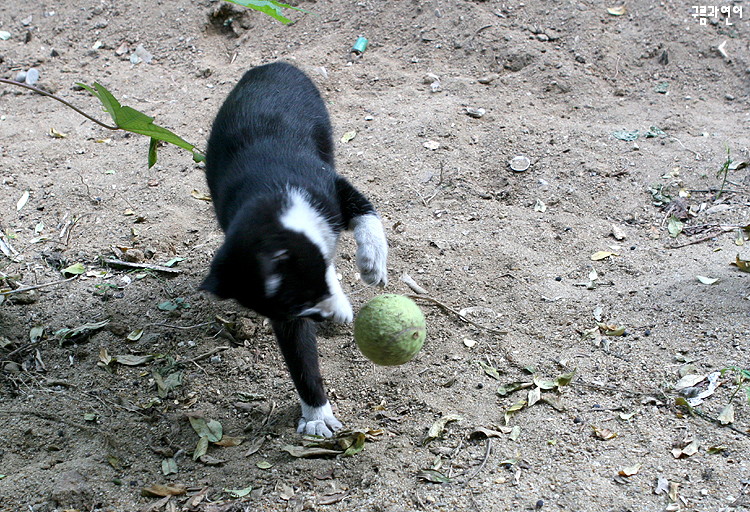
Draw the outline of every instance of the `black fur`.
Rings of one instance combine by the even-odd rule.
[[[219,223],[225,234],[225,241],[216,253],[208,276],[201,287],[223,298],[233,298],[244,306],[270,318],[281,350],[303,403],[316,408],[328,403],[319,370],[314,321],[299,315],[331,294],[325,277],[332,254],[327,256],[305,235],[285,228],[280,221],[280,214],[289,204],[290,189],[303,191],[317,211],[325,218],[335,241],[342,230],[347,228],[358,215],[376,214],[369,201],[334,170],[332,130],[326,108],[315,85],[296,67],[284,63],[274,63],[254,68],[247,72],[230,94],[217,114],[208,143],[206,175]],[[284,275],[278,293],[269,296],[265,287],[269,274]]]

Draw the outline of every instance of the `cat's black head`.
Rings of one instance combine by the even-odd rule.
[[[224,243],[215,255],[208,275],[200,287],[223,299],[234,299],[244,306],[272,319],[283,320],[306,315],[315,316],[314,306],[331,295],[325,278],[327,264],[318,246],[303,234],[282,228],[263,233],[255,226],[254,232],[228,232]]]

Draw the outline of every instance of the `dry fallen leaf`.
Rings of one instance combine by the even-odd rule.
[[[470,439],[475,439],[496,438],[501,437],[510,432],[512,432],[512,430],[509,431],[506,427],[506,432],[479,427],[470,434]]]
[[[434,422],[430,428],[422,443],[423,446],[427,444],[433,440],[438,438],[442,436],[446,428],[446,425],[451,422],[460,421],[463,419],[461,416],[454,414],[449,414],[443,416]]]
[[[722,410],[718,417],[719,420],[722,425],[726,425],[730,424],[734,422],[734,406],[730,403],[725,406]]]
[[[529,391],[527,396],[528,406],[530,407],[532,406],[540,400],[541,396],[541,388],[539,387],[535,387]]]
[[[606,259],[612,256],[619,256],[619,254],[617,253],[612,252],[608,251],[599,251],[595,253],[590,256],[592,261],[598,261]]]
[[[669,480],[661,476],[657,477],[657,483],[654,490],[654,494],[659,495],[668,493],[669,489],[669,484],[670,484]]]
[[[196,199],[206,201],[212,201],[210,194],[205,193],[201,192],[194,188],[191,192],[191,196]]]
[[[356,137],[357,133],[356,131],[352,130],[344,133],[342,137],[341,136],[341,141],[342,143],[346,143],[352,140]]]
[[[694,439],[682,448],[674,448],[671,453],[674,457],[678,459],[684,457],[689,457],[697,453],[699,449],[699,444],[697,440],[698,439]]]
[[[710,285],[715,283],[720,279],[716,278],[713,278],[707,277],[700,275],[696,275],[697,280],[701,282],[703,284]]]
[[[50,129],[48,133],[50,137],[55,138],[66,138],[67,134],[60,132],[54,128],[50,128]]]
[[[740,258],[738,253],[736,257],[736,261],[731,263],[731,264],[736,266],[742,271],[746,272],[750,272],[750,260],[744,260]]]
[[[29,199],[30,195],[29,191],[28,190],[23,192],[17,203],[16,208],[17,206],[17,211],[20,211],[27,203]]]
[[[617,433],[611,430],[604,428],[600,428],[596,426],[592,425],[593,432],[593,436],[598,439],[603,440],[610,440],[615,438],[619,435]]]
[[[627,477],[633,476],[637,474],[643,465],[639,463],[632,466],[629,466],[621,469],[618,473],[620,476]]]
[[[142,489],[141,494],[143,496],[157,496],[161,497],[166,496],[171,496],[182,495],[186,493],[186,487],[180,484],[174,484],[166,485],[156,484]]]

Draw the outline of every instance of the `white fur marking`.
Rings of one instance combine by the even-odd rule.
[[[303,311],[299,316],[309,316],[318,315],[323,318],[332,320],[339,323],[352,323],[354,316],[352,306],[342,289],[336,274],[335,268],[332,264],[327,267],[326,274],[326,280],[330,294],[327,298],[321,301],[314,306]]]
[[[304,193],[291,188],[288,192],[289,204],[287,208],[280,217],[280,221],[284,227],[292,231],[298,232],[304,235],[319,248],[326,262],[331,261],[336,243],[336,237],[326,219],[312,206]]]
[[[356,255],[357,264],[364,282],[368,284],[385,286],[387,282],[387,260],[388,246],[380,218],[375,214],[366,214],[354,218],[350,223],[354,231],[354,236],[358,247]]]
[[[327,266],[326,275],[326,280],[331,296],[319,303],[314,307],[319,308],[324,317],[329,318],[338,323],[349,323],[353,321],[353,309],[348,299],[342,289],[337,277],[335,268],[333,264]]]
[[[278,291],[280,287],[282,279],[280,275],[276,274],[272,274],[266,277],[265,284],[265,289],[266,297],[273,297]]]
[[[334,415],[330,403],[326,402],[323,406],[316,407],[310,406],[301,400],[301,404],[302,416],[299,421],[297,431],[304,434],[331,437],[335,431],[343,427],[340,421]]]

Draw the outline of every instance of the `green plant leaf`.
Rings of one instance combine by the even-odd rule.
[[[69,266],[61,270],[64,277],[70,277],[76,275],[80,275],[86,272],[86,270],[83,264],[79,262]]]
[[[149,155],[148,160],[150,168],[157,162],[157,141],[163,141],[177,146],[191,152],[194,160],[198,162],[205,160],[205,156],[191,144],[169,130],[153,123],[154,118],[128,106],[122,106],[118,100],[103,86],[96,81],[92,87],[82,83],[77,83],[97,98],[102,104],[105,111],[109,113],[116,126],[123,130],[150,137]]]
[[[577,369],[573,369],[572,371],[562,374],[555,378],[554,383],[559,387],[568,385],[572,380],[576,373]]]
[[[344,457],[349,456],[355,455],[364,449],[366,437],[365,433],[359,432],[354,434],[354,438],[352,444],[347,448],[343,454]]]
[[[158,140],[152,137],[151,137],[149,146],[148,161],[148,167],[151,168],[156,164],[157,160],[157,152]]]
[[[292,9],[303,12],[309,13],[303,9],[285,4],[274,0],[226,0],[232,3],[264,13],[285,24],[289,24],[292,20],[286,17],[282,14],[284,8],[288,9]]]

